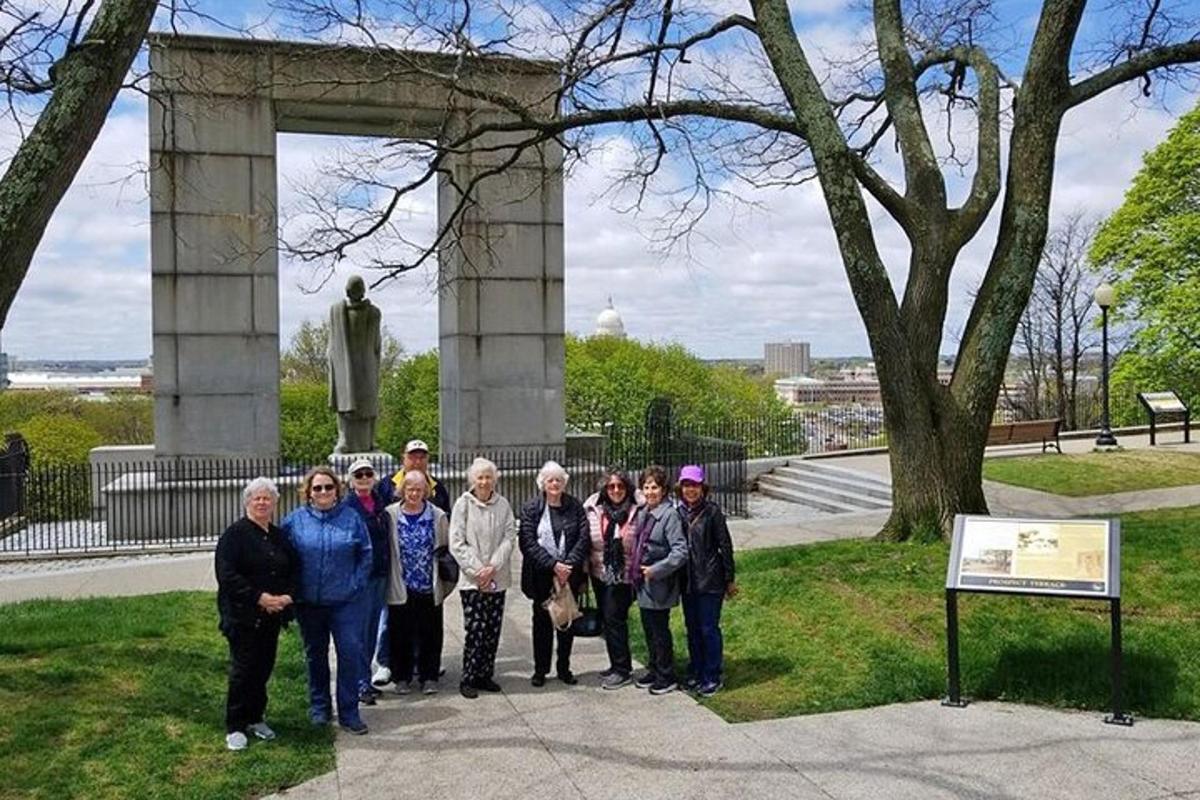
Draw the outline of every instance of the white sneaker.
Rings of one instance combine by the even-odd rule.
[[[391,672],[389,667],[385,666],[380,666],[373,675],[371,682],[374,686],[381,687],[391,682]]]
[[[269,741],[276,738],[276,733],[264,722],[247,725],[247,731],[262,740]]]
[[[227,749],[231,751],[240,751],[246,749],[248,745],[248,740],[244,732],[237,731],[227,734],[225,739]]]
[[[406,695],[411,693],[411,681],[405,681],[403,682],[397,681],[394,686],[394,692],[398,695]]]

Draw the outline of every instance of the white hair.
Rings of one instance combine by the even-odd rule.
[[[242,492],[243,506],[247,505],[254,495],[264,491],[271,495],[274,500],[278,501],[280,494],[275,482],[268,478],[260,476],[250,481],[245,487]]]
[[[569,475],[559,463],[553,460],[549,460],[543,465],[537,474],[536,479],[536,484],[539,491],[544,491],[544,485],[546,480],[551,477],[560,477],[565,487],[569,481]]]
[[[469,484],[473,487],[478,478],[485,473],[491,473],[494,480],[498,480],[499,476],[497,467],[495,463],[488,459],[483,457],[476,457],[467,470],[467,476]]]

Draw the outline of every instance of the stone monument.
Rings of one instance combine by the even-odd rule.
[[[346,298],[333,304],[330,309],[328,351],[329,405],[337,413],[338,439],[333,454],[370,452],[374,450],[381,360],[381,312],[366,296],[366,286],[361,276],[353,275],[346,281]]]

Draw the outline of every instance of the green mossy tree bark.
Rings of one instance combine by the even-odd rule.
[[[85,35],[59,59],[52,71],[53,91],[29,136],[21,144],[0,181],[0,323],[2,327],[50,219],[95,140],[149,28],[158,4],[155,0],[104,0]]]

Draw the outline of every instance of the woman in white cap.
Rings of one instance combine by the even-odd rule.
[[[358,458],[348,467],[347,482],[351,490],[346,499],[347,504],[357,512],[366,525],[372,543],[372,566],[364,596],[363,642],[359,686],[360,702],[366,705],[375,705],[380,690],[371,685],[371,662],[375,653],[381,618],[386,612],[386,592],[390,561],[389,533],[390,527],[386,508],[392,501],[389,483],[379,481],[373,464],[368,458]]]
[[[678,484],[679,503],[677,507],[687,542],[688,558],[682,600],[689,656],[688,674],[685,687],[697,691],[701,696],[710,697],[722,688],[723,640],[720,622],[723,600],[736,594],[732,541],[724,514],[716,503],[709,499],[709,487],[705,480],[703,468],[697,465],[688,465],[681,468]]]
[[[494,680],[495,659],[501,632],[506,593],[511,583],[510,560],[514,549],[516,527],[512,509],[507,499],[496,491],[498,472],[495,464],[486,458],[476,458],[467,471],[469,490],[463,493],[455,503],[450,528],[450,551],[460,566],[458,587],[463,613],[464,630],[463,663],[460,693],[470,699],[476,698],[479,691],[497,692],[502,689]]]

